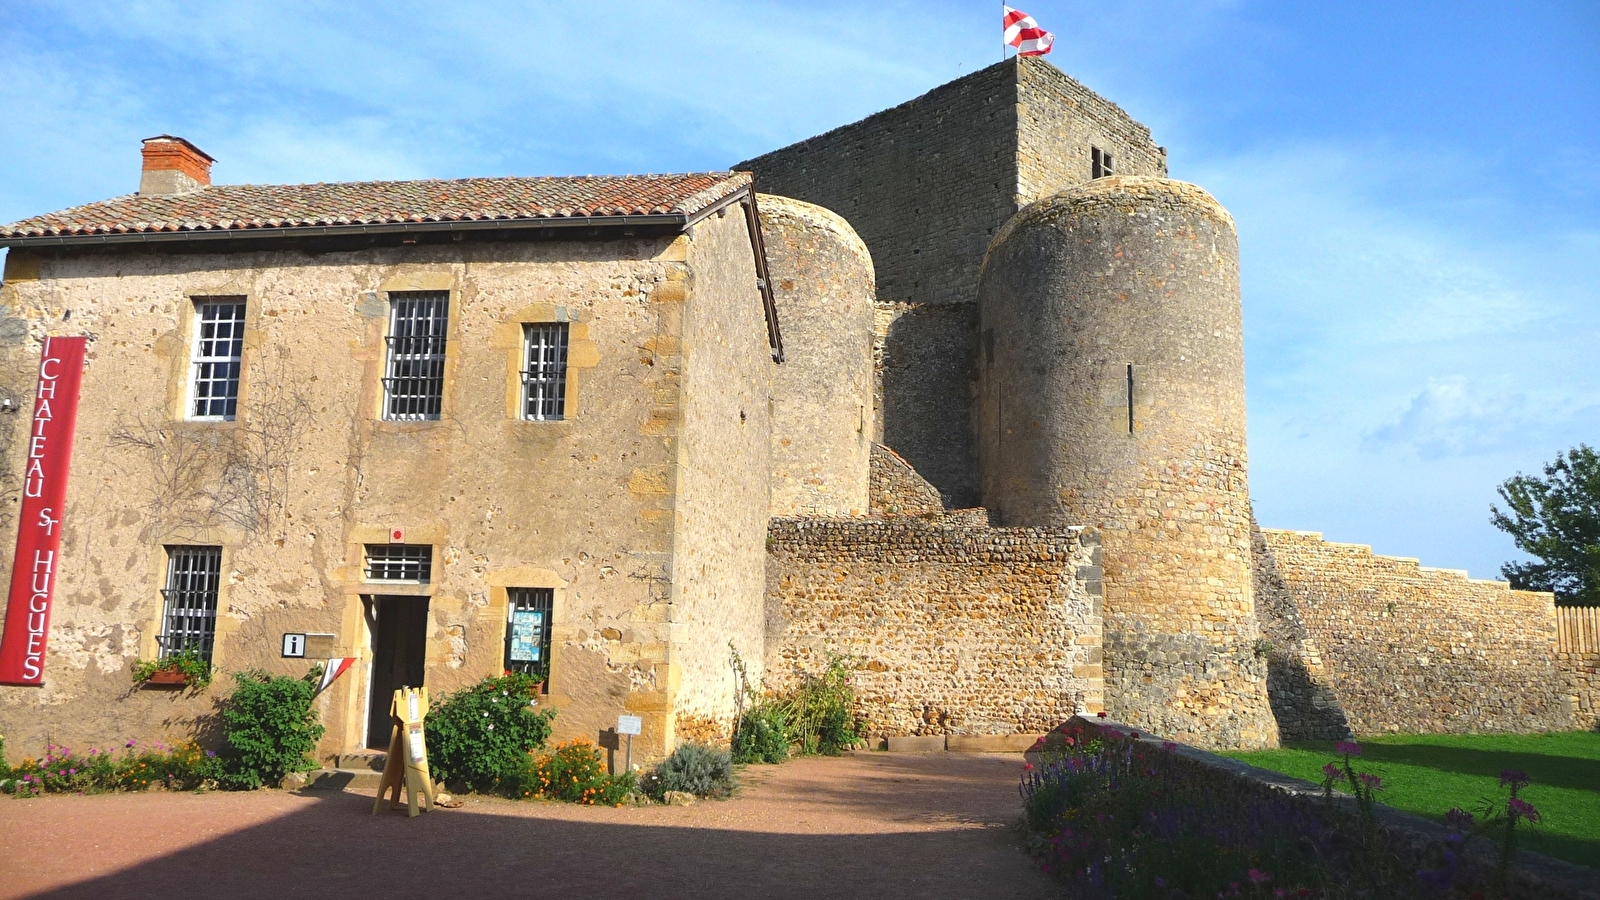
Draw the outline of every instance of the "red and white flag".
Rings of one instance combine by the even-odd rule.
[[[327,689],[333,682],[350,668],[356,660],[352,658],[331,658],[326,661],[320,683],[313,695],[314,697]]]
[[[1050,53],[1054,39],[1053,33],[1041,29],[1030,15],[1003,5],[1003,22],[1005,43],[1017,48],[1019,55],[1041,56]]]

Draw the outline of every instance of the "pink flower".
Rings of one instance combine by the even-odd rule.
[[[1359,757],[1361,754],[1361,750],[1358,744],[1352,741],[1340,741],[1336,743],[1335,751],[1341,755]]]
[[[1251,867],[1247,874],[1252,882],[1258,884],[1272,880],[1270,874]]]
[[[1130,732],[1130,737],[1133,739],[1137,739],[1140,737],[1140,733],[1136,731],[1132,731],[1134,732]]]
[[[1336,780],[1341,775],[1340,771],[1336,764],[1330,762],[1324,766],[1322,771],[1329,780]]]
[[[1530,783],[1530,779],[1526,773],[1520,770],[1508,769],[1500,772],[1500,785],[1518,788],[1525,786]]]
[[[1540,813],[1530,804],[1518,798],[1512,798],[1509,802],[1509,808],[1513,818],[1520,817],[1532,823],[1540,821]]]
[[[1382,790],[1382,781],[1380,777],[1369,773],[1359,773],[1357,778],[1372,791]]]
[[[1029,771],[1033,770],[1034,766],[1030,763],[1023,766],[1024,771]]]

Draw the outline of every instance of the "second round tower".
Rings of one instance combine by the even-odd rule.
[[[1251,585],[1242,332],[1236,235],[1232,218],[1207,192],[1191,184],[1152,177],[1107,177],[1077,186],[1021,209],[1003,228],[990,246],[980,281],[979,392],[976,423],[984,503],[1007,525],[1093,525],[1103,532],[1105,701],[1111,716],[1165,736],[1206,746],[1251,748],[1277,745],[1277,729],[1269,707]]]

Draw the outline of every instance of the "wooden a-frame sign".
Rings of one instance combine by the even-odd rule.
[[[373,812],[375,816],[383,809],[385,794],[392,792],[389,809],[398,808],[402,786],[406,789],[409,816],[414,817],[419,814],[419,798],[430,812],[434,806],[434,790],[427,762],[423,723],[428,711],[428,689],[406,687],[395,691],[391,707],[392,737]]]

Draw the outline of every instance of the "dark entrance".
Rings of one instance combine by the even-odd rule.
[[[371,599],[376,620],[373,630],[373,658],[367,739],[369,749],[387,749],[391,738],[390,708],[393,692],[401,687],[422,687],[424,679],[428,597],[380,596]]]

